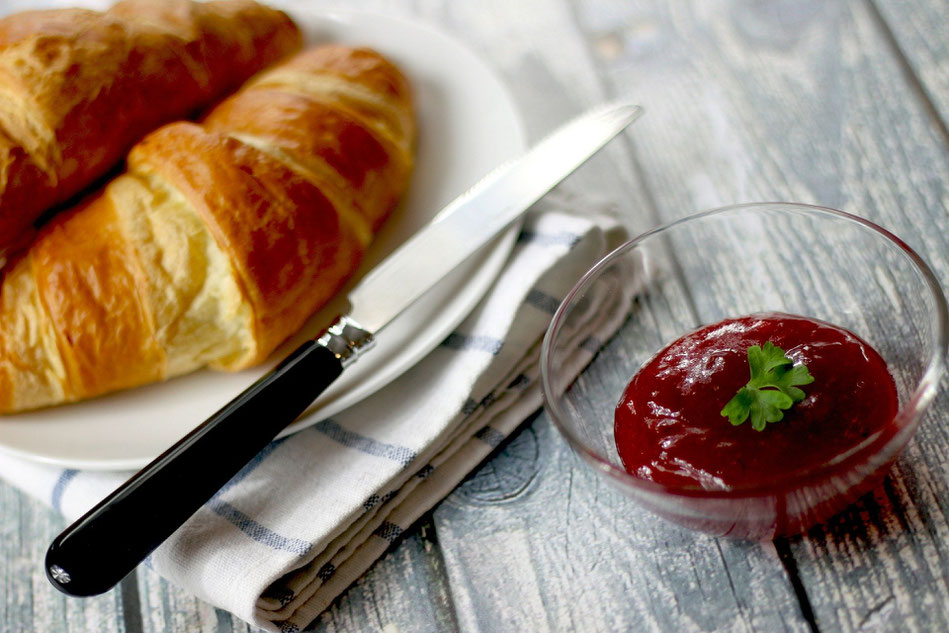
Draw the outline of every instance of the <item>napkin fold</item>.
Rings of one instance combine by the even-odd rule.
[[[600,207],[561,195],[549,196],[528,214],[511,255],[492,287],[468,318],[422,361],[388,386],[349,409],[269,445],[145,562],[156,572],[195,595],[265,630],[287,633],[302,630],[394,543],[407,528],[439,501],[541,405],[538,362],[542,336],[558,304],[587,268],[623,240],[626,232]],[[72,519],[81,515],[131,474],[68,471],[0,454],[0,476]],[[602,339],[617,329],[628,312],[629,297],[621,291],[603,297],[572,337],[576,344],[569,371],[577,374],[591,359]]]

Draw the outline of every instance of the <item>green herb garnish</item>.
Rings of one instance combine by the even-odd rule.
[[[793,365],[793,360],[786,356],[784,350],[769,341],[762,347],[755,345],[748,348],[748,358],[751,378],[721,410],[721,415],[728,418],[732,425],[741,425],[750,415],[752,427],[758,431],[764,430],[767,423],[777,422],[783,418],[783,410],[787,410],[795,403],[804,399],[806,394],[796,386],[812,383],[814,379],[804,364]]]

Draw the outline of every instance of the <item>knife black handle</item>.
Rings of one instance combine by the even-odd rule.
[[[49,547],[45,560],[47,576],[55,587],[67,594],[82,597],[100,594],[116,585],[216,493],[234,475],[307,408],[342,372],[344,363],[339,354],[326,347],[322,340],[305,342],[274,369],[140,471],[58,536]]]

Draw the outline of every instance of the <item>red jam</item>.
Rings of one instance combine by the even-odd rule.
[[[897,389],[882,357],[864,341],[844,329],[808,318],[771,313],[726,320],[701,328],[673,342],[644,365],[628,385],[615,411],[615,437],[619,455],[626,469],[636,477],[672,487],[723,490],[753,486],[773,486],[776,494],[789,475],[815,468],[845,453],[873,434],[887,431],[898,409]],[[785,351],[795,364],[804,363],[815,381],[801,387],[807,396],[784,413],[783,420],[768,424],[764,431],[753,430],[750,419],[735,427],[719,412],[750,378],[747,350],[752,345],[763,346],[768,340]]]

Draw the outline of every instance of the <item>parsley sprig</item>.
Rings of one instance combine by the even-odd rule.
[[[784,350],[768,340],[762,348],[757,345],[748,347],[748,358],[751,378],[721,410],[721,415],[728,418],[732,425],[740,425],[751,416],[752,427],[758,431],[764,430],[767,423],[777,422],[783,418],[784,411],[805,398],[806,393],[797,387],[811,383],[815,380],[804,364],[794,365],[792,359],[787,357]]]

